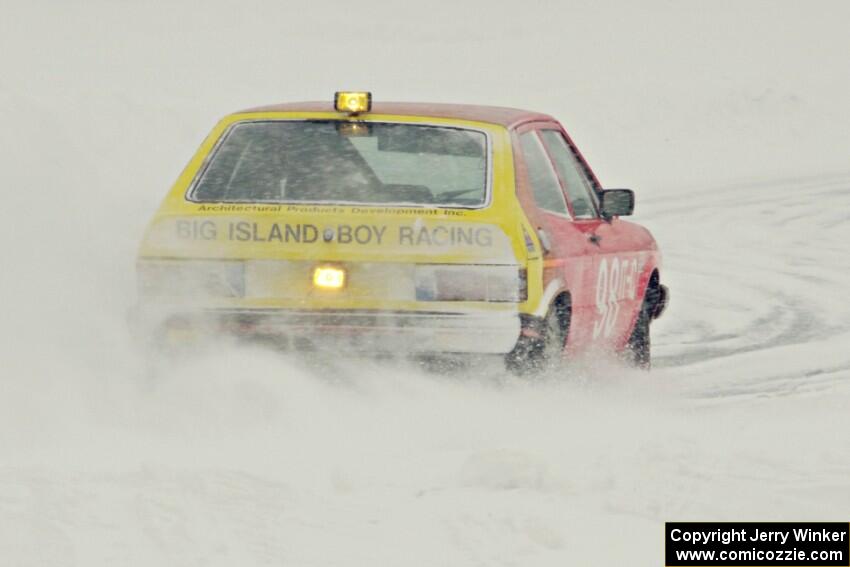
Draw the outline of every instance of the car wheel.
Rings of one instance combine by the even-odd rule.
[[[562,362],[563,351],[569,331],[570,315],[570,306],[568,301],[559,301],[552,306],[546,316],[541,322],[538,329],[539,337],[532,337],[522,336],[515,347],[506,357],[506,366],[508,370],[517,375],[531,375],[555,368]]]
[[[651,369],[651,353],[650,322],[652,318],[651,313],[654,305],[653,298],[652,289],[649,289],[645,297],[638,317],[623,354],[624,358],[629,365],[638,369],[647,370]]]

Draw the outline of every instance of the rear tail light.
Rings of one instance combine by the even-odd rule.
[[[316,267],[313,272],[313,285],[317,288],[327,290],[337,290],[344,287],[346,276],[345,270],[341,267],[329,265],[325,265]]]
[[[416,297],[417,301],[469,301],[514,302],[524,301],[527,297],[526,270],[513,265],[418,265],[415,273]]]
[[[243,297],[245,293],[244,274],[244,266],[242,261],[194,260],[140,260],[137,265],[137,280],[140,295],[144,296],[192,298],[202,298],[206,297],[221,298]]]

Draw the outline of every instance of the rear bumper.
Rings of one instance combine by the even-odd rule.
[[[222,310],[162,314],[158,317],[148,315],[144,326],[159,340],[164,340],[167,344],[190,343],[223,336],[264,339],[297,346],[305,341],[319,345],[361,352],[418,353],[480,353],[503,354],[512,351],[520,334],[520,320],[518,312],[446,312],[340,311],[302,311],[271,309]]]

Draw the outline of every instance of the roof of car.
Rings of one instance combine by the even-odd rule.
[[[536,112],[512,108],[491,106],[436,103],[374,102],[370,114],[381,114],[419,116],[477,121],[497,124],[507,127],[513,127],[525,122],[536,121],[549,121],[554,120],[551,116]],[[253,108],[243,111],[248,113],[257,112],[336,112],[332,102],[313,101],[286,103]]]

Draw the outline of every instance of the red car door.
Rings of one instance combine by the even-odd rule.
[[[569,290],[571,303],[571,318],[567,344],[568,350],[579,349],[592,341],[592,327],[597,314],[594,292],[595,272],[593,268],[592,249],[595,245],[589,240],[598,219],[574,219],[552,160],[545,148],[541,136],[541,129],[558,128],[556,124],[544,122],[524,125],[515,131],[514,146],[518,177],[518,196],[530,218],[535,225],[544,248],[544,296],[548,307],[558,290],[564,287]]]
[[[595,276],[591,285],[594,292],[594,314],[591,332],[591,341],[620,350],[627,341],[641,305],[642,293],[649,275],[643,266],[649,267],[648,248],[654,244],[646,231],[640,227],[617,218],[601,219],[597,195],[598,182],[574,145],[558,125],[541,130],[541,137],[558,172],[578,227],[587,236],[591,246],[592,265]]]

